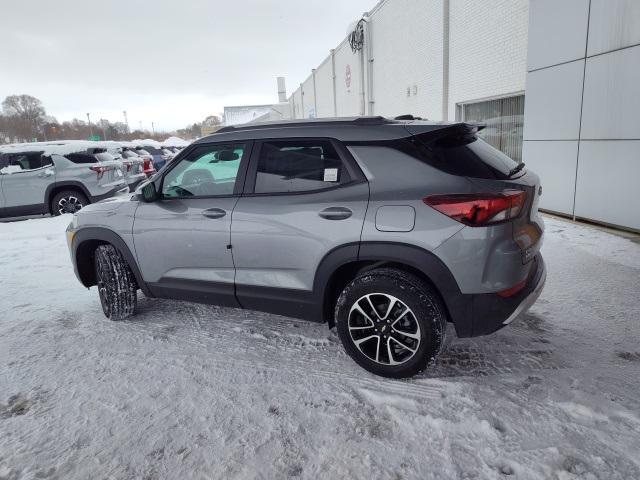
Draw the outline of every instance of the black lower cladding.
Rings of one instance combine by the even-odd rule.
[[[31,215],[39,215],[49,213],[47,204],[37,204],[35,205],[29,205],[13,207],[5,207],[4,209],[0,209],[0,217],[15,217]]]
[[[146,283],[154,297],[189,301],[200,303],[211,304],[228,307],[241,307],[236,298],[233,284],[217,282],[209,282],[196,280],[176,279],[164,279],[156,283]]]
[[[464,295],[472,297],[473,327],[472,336],[479,336],[491,334],[505,326],[504,322],[518,307],[536,288],[543,279],[545,271],[545,265],[541,255],[537,254],[532,261],[532,267],[525,286],[522,290],[512,297],[502,297],[497,294],[484,294]]]

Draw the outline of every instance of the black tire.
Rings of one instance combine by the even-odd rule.
[[[335,316],[338,335],[347,353],[357,363],[371,373],[389,378],[406,378],[417,374],[422,371],[435,359],[444,344],[447,320],[445,310],[437,292],[426,282],[413,274],[393,268],[381,268],[361,273],[347,285],[339,297],[336,305]],[[383,312],[387,318],[380,320]],[[360,347],[355,344],[360,340]]]
[[[134,274],[121,253],[111,244],[100,245],[96,250],[94,258],[96,277],[99,295],[103,311],[106,317],[112,320],[123,320],[135,314],[137,303],[137,285]]]
[[[65,190],[58,193],[52,198],[50,208],[52,216],[58,216],[64,213],[74,213],[90,203],[87,198],[82,192],[74,190]]]

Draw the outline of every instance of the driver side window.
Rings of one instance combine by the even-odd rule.
[[[192,198],[214,196],[232,195],[241,160],[246,150],[246,144],[229,144],[225,145],[212,145],[199,147],[186,156],[182,158],[178,164],[165,175],[162,186],[162,197],[167,198]]]

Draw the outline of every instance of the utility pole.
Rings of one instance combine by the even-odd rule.
[[[151,123],[153,136],[155,136],[155,131],[154,122],[152,121]]]
[[[126,132],[125,130],[126,135],[129,135],[130,131],[129,126],[127,114],[127,111],[125,110],[123,110],[124,120],[125,118]]]
[[[87,115],[88,122],[90,130],[90,135],[93,136],[92,124],[91,123],[90,117],[90,113],[85,114]]]
[[[103,119],[100,119],[101,127],[102,125],[103,136],[103,140],[106,141],[107,139],[105,124],[107,123],[107,121]]]

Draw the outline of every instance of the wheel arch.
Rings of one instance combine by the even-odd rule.
[[[58,193],[65,190],[76,190],[82,193],[87,199],[90,204],[91,202],[91,196],[88,190],[81,182],[75,181],[68,181],[56,182],[48,185],[45,191],[45,204],[49,213],[53,214],[52,207],[52,201],[54,196]]]
[[[72,254],[77,275],[82,284],[87,288],[96,284],[94,264],[94,257],[96,248],[100,245],[105,244],[111,244],[121,252],[134,274],[137,284],[146,296],[153,297],[142,276],[134,256],[125,241],[116,233],[111,230],[100,227],[91,227],[78,230],[73,240]]]
[[[454,323],[458,336],[470,336],[472,327],[471,304],[466,296],[462,294],[456,281],[449,269],[435,254],[421,248],[392,242],[363,242],[359,244],[351,244],[336,248],[327,254],[319,265],[314,282],[314,295],[320,300],[320,321],[327,321],[332,328],[334,322],[333,310],[338,297],[343,288],[357,275],[363,271],[379,267],[389,267],[410,272],[429,283],[439,295],[445,307],[448,320]]]

